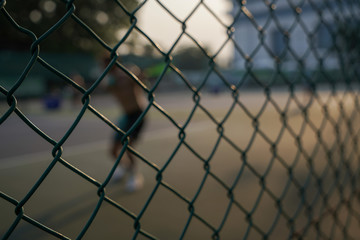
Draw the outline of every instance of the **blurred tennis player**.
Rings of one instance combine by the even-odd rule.
[[[108,78],[107,88],[117,100],[121,108],[123,113],[118,122],[118,126],[123,132],[127,133],[132,126],[136,127],[129,136],[130,141],[129,144],[133,147],[143,129],[145,118],[139,119],[144,110],[146,102],[143,90],[141,88],[131,76],[114,64],[110,71],[110,75]],[[124,159],[121,159],[120,163],[113,175],[113,180],[120,180],[128,177],[125,186],[126,190],[131,191],[135,191],[143,187],[143,176],[138,170],[135,156],[128,151],[124,155]],[[113,138],[110,152],[113,158],[117,159],[123,146],[122,141],[124,134],[117,132]],[[135,65],[130,65],[125,67],[140,80],[143,78],[140,68]],[[104,62],[105,67],[110,63],[111,59],[105,57]]]

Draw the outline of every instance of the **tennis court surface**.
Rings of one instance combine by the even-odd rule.
[[[197,109],[185,130],[186,137],[159,111],[150,111],[144,133],[135,150],[148,161],[139,160],[141,170],[146,182],[142,190],[132,193],[125,192],[124,183],[110,181],[104,192],[109,201],[103,201],[88,229],[83,235],[83,239],[130,239],[135,236],[139,239],[157,238],[162,239],[209,239],[218,235],[222,239],[238,239],[246,236],[250,239],[258,239],[263,234],[271,234],[274,238],[291,237],[296,238],[296,234],[305,234],[310,239],[319,235],[318,228],[323,236],[331,236],[337,239],[342,238],[344,228],[354,240],[359,234],[358,172],[359,154],[347,125],[347,115],[342,121],[339,113],[351,113],[355,106],[353,96],[338,95],[343,99],[341,109],[335,101],[328,101],[326,113],[316,101],[308,110],[306,118],[289,96],[286,91],[280,90],[272,93],[271,98],[280,108],[286,108],[287,124],[284,128],[281,117],[272,103],[267,100],[262,91],[249,91],[241,94],[241,101],[252,114],[259,116],[257,124],[237,105],[226,118],[234,98],[226,94],[203,94],[199,103],[222,125],[216,125],[206,112]],[[16,226],[9,239],[55,239],[63,237],[74,239],[80,235],[99,203],[98,187],[62,164],[57,162],[40,186],[24,205],[22,214],[62,235],[56,237],[23,219]],[[22,200],[54,159],[51,154],[52,145],[43,141],[15,116],[11,116],[11,121],[6,121],[1,128],[1,139],[8,138],[1,147],[0,170],[1,191],[14,199]],[[98,183],[104,182],[113,166],[113,162],[108,152],[112,130],[89,112],[81,121],[64,146],[62,158]],[[77,114],[70,110],[48,113],[29,105],[29,119],[56,139],[62,135]],[[181,124],[185,124],[195,104],[191,95],[184,93],[158,95],[156,100],[171,117]],[[0,202],[1,220],[0,232],[2,237],[16,220],[15,205],[1,197]],[[94,106],[98,108],[110,119],[116,119],[119,110],[109,97],[94,97]],[[322,99],[334,98],[329,92],[324,90],[317,95]],[[337,121],[341,133],[335,131],[329,116]],[[359,132],[358,121],[352,121],[353,132]],[[359,113],[351,117],[359,120]],[[320,136],[313,128],[321,130]],[[328,153],[333,154],[330,163]],[[293,132],[299,134],[294,139]],[[296,222],[289,226],[291,220]]]

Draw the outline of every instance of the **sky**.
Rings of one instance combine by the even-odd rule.
[[[138,26],[154,41],[165,51],[169,51],[182,31],[182,25],[173,18],[156,0],[149,0],[139,11],[136,15],[139,21]],[[226,28],[220,24],[218,21],[202,4],[186,22],[186,31],[204,46],[208,48],[211,54],[215,54],[217,51],[227,39]],[[175,15],[180,21],[184,21],[200,1],[192,0],[162,0],[161,3]],[[227,25],[231,25],[231,16],[228,15],[232,5],[228,0],[204,0],[207,6]],[[226,61],[232,56],[232,49],[231,44],[227,44],[227,47],[223,49],[219,55],[219,59]],[[196,45],[187,37],[182,37],[179,43],[181,45]]]

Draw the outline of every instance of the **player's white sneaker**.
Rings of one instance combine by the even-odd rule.
[[[143,187],[144,180],[143,176],[139,173],[132,173],[129,177],[126,183],[125,187],[128,192],[133,192],[139,190]]]
[[[114,181],[121,181],[124,177],[126,173],[126,171],[123,167],[119,166],[115,169],[113,176],[112,177],[113,182]]]

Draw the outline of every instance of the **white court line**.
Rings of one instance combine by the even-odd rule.
[[[52,151],[50,148],[49,150],[26,154],[0,159],[0,171],[8,169],[22,166],[29,165],[41,162],[48,161],[52,160],[53,158],[51,151]],[[64,148],[64,152],[63,154],[67,156],[76,155],[80,154],[84,152],[95,152],[105,148],[108,141],[106,140],[103,140],[84,144],[80,144],[75,146],[69,146]]]
[[[4,170],[33,164],[46,161],[50,161],[53,158],[50,150],[33,153],[26,154],[0,159],[0,171]],[[89,153],[96,152],[101,150],[105,150],[109,144],[109,139],[99,141],[72,146],[68,146],[64,147],[64,155],[68,157],[85,153]],[[178,137],[175,133],[176,129],[174,128],[164,128],[166,129],[161,129],[149,131],[143,133],[143,138],[142,142],[146,142],[156,140],[172,137]],[[191,130],[187,128],[187,131],[196,132],[203,131],[215,125],[211,123],[199,122],[200,123],[191,124]]]

